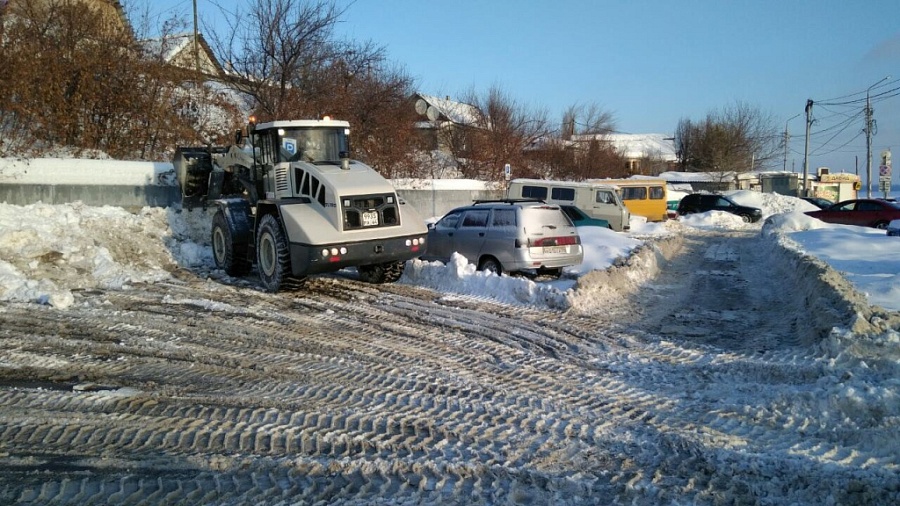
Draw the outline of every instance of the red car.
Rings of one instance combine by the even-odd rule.
[[[900,204],[880,199],[858,199],[840,202],[821,210],[806,212],[805,214],[829,223],[863,226],[885,229],[892,220],[900,219]]]

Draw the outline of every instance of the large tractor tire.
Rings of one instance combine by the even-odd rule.
[[[357,268],[360,280],[365,282],[374,284],[393,283],[400,279],[403,273],[405,266],[405,262],[400,261],[378,264],[359,266]]]
[[[212,221],[211,241],[213,250],[213,255],[216,266],[231,276],[244,276],[251,270],[251,263],[247,253],[247,244],[235,244],[235,231],[230,227],[224,212],[220,209],[215,214]]]
[[[262,286],[269,292],[273,293],[278,291],[291,274],[290,252],[286,235],[276,216],[271,214],[266,214],[260,221],[256,238],[257,265]]]

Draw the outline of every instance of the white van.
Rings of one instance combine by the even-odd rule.
[[[511,199],[535,199],[550,203],[565,205],[574,205],[592,217],[607,220],[611,229],[618,231],[630,231],[630,213],[620,198],[616,186],[606,184],[587,182],[558,181],[531,179],[513,179],[509,184],[507,197]]]

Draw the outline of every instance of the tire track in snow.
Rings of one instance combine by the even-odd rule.
[[[443,504],[669,502],[688,499],[698,504],[758,500],[755,489],[797,491],[805,482],[829,484],[807,496],[823,499],[837,490],[853,490],[838,499],[886,498],[896,483],[896,457],[844,445],[826,433],[845,429],[831,425],[799,429],[815,420],[792,418],[780,402],[822,376],[815,354],[796,343],[726,341],[726,346],[688,335],[663,335],[652,317],[610,326],[605,315],[575,315],[514,307],[399,285],[377,287],[335,277],[312,278],[303,290],[278,295],[190,280],[107,293],[80,294],[72,312],[12,304],[0,308],[0,344],[10,365],[0,367],[0,461],[0,499],[29,503],[81,504],[85,501],[151,504],[180,501],[193,504],[314,503],[369,504],[376,501]],[[722,247],[708,261],[737,267],[748,258],[743,249]],[[74,390],[86,381],[109,387],[98,391]],[[891,421],[865,434],[883,438]],[[797,430],[811,431],[810,440],[798,443]],[[26,363],[33,357],[43,357],[39,368]],[[873,470],[869,473],[846,468],[854,464]]]

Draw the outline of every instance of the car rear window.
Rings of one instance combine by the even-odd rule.
[[[537,225],[542,227],[546,226],[565,227],[569,227],[573,226],[570,219],[562,212],[560,208],[553,206],[539,206],[535,207],[522,208],[523,221],[526,227]]]

